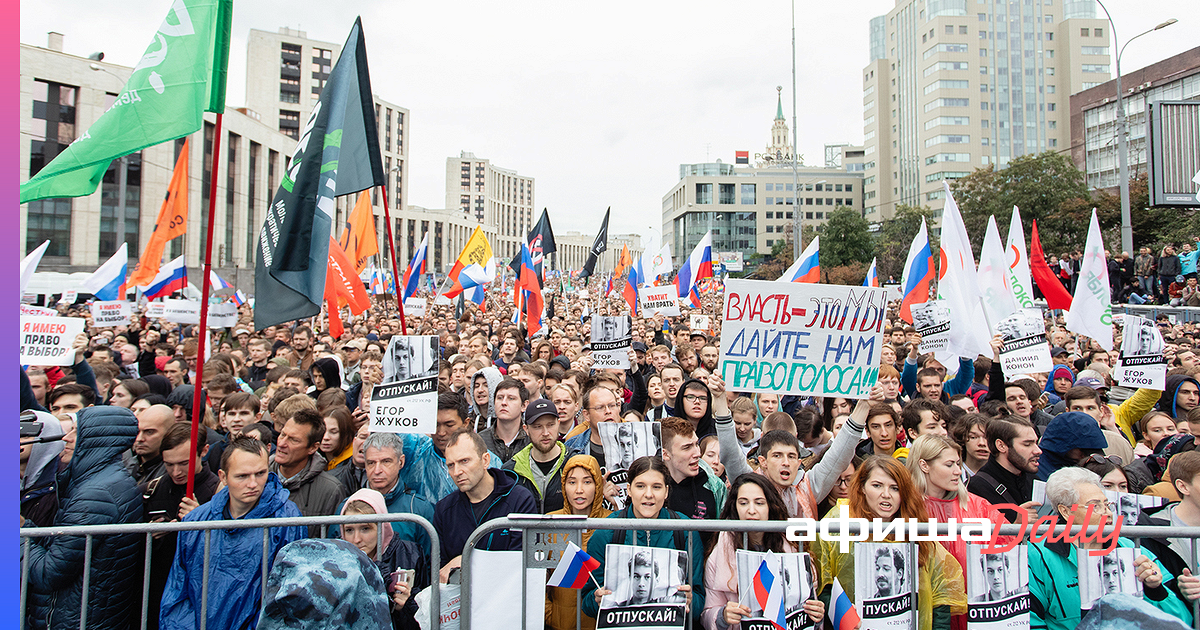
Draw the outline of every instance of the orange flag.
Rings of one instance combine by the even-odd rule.
[[[139,259],[137,268],[129,275],[126,283],[130,286],[148,286],[158,274],[165,244],[174,238],[186,233],[188,214],[188,143],[185,139],[157,219],[155,229]]]
[[[349,217],[340,239],[340,247],[354,263],[355,272],[361,274],[366,268],[370,257],[379,253],[376,232],[369,191],[362,191]]]
[[[324,296],[328,310],[330,332],[335,339],[341,337],[343,330],[339,309],[342,305],[349,304],[352,315],[358,315],[370,306],[370,301],[362,282],[357,273],[353,271],[353,264],[339,245],[331,236],[328,258]]]
[[[632,262],[627,242],[626,244],[624,244],[615,270],[613,276],[615,277],[619,276],[630,266]]]

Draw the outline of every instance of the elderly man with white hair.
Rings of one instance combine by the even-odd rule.
[[[1097,528],[1113,521],[1113,515],[1097,474],[1083,468],[1065,467],[1049,476],[1046,487],[1046,501],[1059,517],[1059,523],[1076,524],[1085,523],[1090,542],[1038,542],[1029,544],[1029,564],[1031,603],[1031,629],[1072,630],[1081,622],[1081,601],[1079,589],[1077,556],[1091,550],[1135,546],[1130,539],[1120,538],[1112,545],[1112,532],[1096,534]],[[1135,560],[1136,577],[1142,584],[1144,601],[1191,626],[1192,620],[1191,608],[1164,584],[1174,579],[1152,552],[1143,548]]]

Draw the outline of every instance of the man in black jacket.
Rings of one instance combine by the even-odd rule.
[[[988,423],[986,431],[991,457],[969,481],[968,491],[987,500],[994,505],[1005,504],[1015,505],[1029,511],[1030,522],[1036,519],[1037,503],[1033,501],[1033,483],[1036,478],[1041,453],[1036,432],[1029,422],[1015,418],[1005,419],[993,419]],[[1010,522],[1019,522],[1019,515],[1011,510],[1001,509]]]
[[[518,483],[518,477],[514,472],[489,468],[490,454],[479,435],[465,427],[452,434],[448,440],[445,452],[448,471],[458,489],[438,502],[435,509],[433,524],[439,535],[442,566],[439,576],[440,582],[446,583],[452,571],[461,567],[463,551],[468,538],[478,526],[490,520],[504,517],[511,513],[538,514],[538,505],[532,494]],[[515,530],[504,529],[491,532],[480,541],[478,548],[495,551],[511,551],[521,549],[522,535]]]
[[[219,479],[208,467],[204,460],[208,450],[205,431],[198,432],[195,451],[191,449],[190,438],[191,431],[189,423],[174,423],[162,438],[161,460],[165,473],[141,484],[146,522],[180,521],[196,507],[209,501],[218,489]],[[176,549],[177,533],[165,533],[154,537],[152,541],[150,572],[149,611],[158,611]],[[186,494],[189,459],[194,461],[194,496],[189,498]],[[158,628],[158,615],[147,615],[147,629]]]

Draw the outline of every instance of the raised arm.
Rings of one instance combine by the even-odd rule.
[[[844,424],[825,454],[809,473],[809,483],[816,501],[820,502],[828,495],[837,479],[849,464],[854,455],[855,449],[861,438],[869,412],[871,401],[884,401],[883,387],[876,385],[871,391],[868,400],[859,400],[849,418]]]
[[[707,384],[711,393],[713,418],[717,433],[721,461],[725,466],[727,478],[731,480],[735,479],[742,474],[753,471],[749,464],[737,438],[728,403],[725,397],[725,384],[719,375],[713,374],[708,377]]]

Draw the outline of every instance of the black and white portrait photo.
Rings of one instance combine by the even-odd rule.
[[[912,305],[911,310],[915,329],[920,333],[950,322],[950,314],[949,309],[943,301],[933,300],[924,303]]]
[[[591,348],[594,368],[610,368],[629,369],[629,355],[632,347],[631,320],[628,315],[597,315],[592,318],[591,325]]]
[[[661,424],[657,422],[630,422],[624,423],[604,422],[597,425],[600,435],[601,442],[605,455],[606,470],[610,472],[615,471],[628,470],[633,461],[644,456],[661,456]]]
[[[1123,526],[1129,526],[1136,525],[1140,512],[1144,509],[1158,507],[1164,505],[1167,500],[1163,497],[1119,492],[1106,490],[1105,494],[1113,514],[1123,520]]]
[[[424,377],[437,376],[440,355],[439,340],[436,335],[428,336],[393,336],[383,357],[383,383],[389,383]]]
[[[982,544],[967,544],[967,588],[968,598],[971,603],[987,603],[1004,601],[1028,592],[1027,549],[1024,545],[1019,545],[1008,551],[996,553],[982,553]]]
[[[785,614],[790,621],[795,616],[802,616],[804,620],[801,625],[808,625],[808,620],[802,609],[804,602],[815,597],[814,585],[816,581],[815,567],[808,553],[796,553],[770,554],[739,549],[736,556],[739,588],[739,602],[751,609],[751,617],[762,617],[763,613],[761,606],[754,596],[753,580],[755,575],[765,558],[773,574],[783,581],[783,597]]]
[[[1134,560],[1137,552],[1134,548],[1119,547],[1108,553],[1099,556],[1083,553],[1077,555],[1080,597],[1082,609],[1090,609],[1098,599],[1106,595],[1121,593],[1141,596],[1141,582],[1137,579]]]
[[[1000,335],[1005,342],[1045,335],[1045,323],[1040,310],[1026,309],[1017,312],[1003,319],[996,324],[996,333]]]
[[[858,606],[862,617],[862,629],[867,630],[887,628],[907,627],[912,620],[914,600],[910,595],[917,590],[915,557],[913,546],[907,543],[885,543],[861,542],[854,545],[854,589],[857,598],[854,603]]]
[[[1142,357],[1163,355],[1164,342],[1161,334],[1153,321],[1140,317],[1125,315],[1121,350],[1123,357]]]
[[[606,549],[607,556],[604,579],[604,587],[613,592],[601,600],[601,608],[640,606],[648,604],[669,603],[683,603],[683,598],[676,588],[683,583],[683,575],[680,569],[681,562],[686,563],[686,553],[671,549],[609,544]]]

